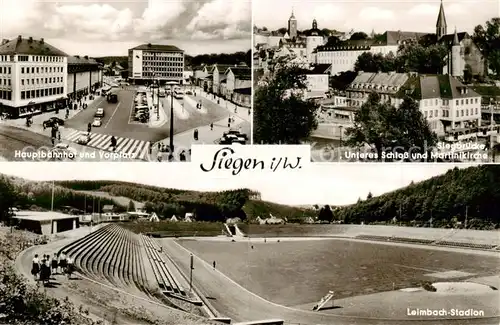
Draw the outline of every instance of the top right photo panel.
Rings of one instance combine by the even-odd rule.
[[[310,144],[312,162],[500,162],[500,10],[498,1],[375,1],[364,0],[339,2],[278,0],[274,1],[253,0],[254,29],[253,34],[253,77],[254,83],[253,106],[253,144]]]

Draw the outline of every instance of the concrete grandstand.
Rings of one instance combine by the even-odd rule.
[[[25,273],[29,272],[29,262],[34,253],[48,250],[67,253],[74,258],[80,280],[75,283],[78,288],[89,282],[94,285],[92,290],[109,290],[110,300],[113,292],[122,299],[128,298],[120,303],[134,304],[163,319],[176,319],[173,324],[214,324],[221,323],[244,324],[451,324],[493,324],[499,321],[497,285],[499,268],[492,269],[500,256],[498,232],[380,226],[334,225],[224,225],[219,237],[153,238],[126,230],[117,224],[106,224],[80,233],[79,237],[52,243],[50,248],[41,246],[28,249],[20,256],[18,265]],[[403,272],[387,266],[390,258],[402,259],[397,254],[407,254],[411,260],[432,255],[434,262],[429,262],[431,266],[422,265],[421,277],[430,279],[440,291],[434,295],[424,290],[412,294],[404,288],[356,292],[356,287],[376,287],[379,283],[354,284],[356,262],[342,262],[336,257],[341,264],[336,270],[339,280],[336,288],[330,288],[322,282],[313,290],[299,284],[318,280],[323,276],[307,271],[298,279],[290,278],[286,273],[296,274],[307,264],[317,262],[308,260],[308,247],[332,247],[325,252],[338,250],[342,247],[352,247],[353,251],[370,256],[369,248],[378,247],[386,254],[393,249],[385,262],[361,258],[363,265],[370,264],[372,269],[361,266],[366,274],[381,272],[385,277],[404,278],[418,273],[410,263]],[[422,300],[423,295],[437,306],[441,300],[460,306],[472,305],[477,310],[484,310],[484,315],[477,317],[413,317],[402,315],[402,311]],[[250,284],[238,276],[238,272],[257,281],[259,273],[264,273],[276,285],[280,278],[287,283],[277,295],[282,301],[265,292],[274,285]],[[314,300],[292,302],[286,296],[317,297],[317,301],[330,290],[335,290],[334,306],[313,312]],[[292,245],[300,245],[305,254],[298,257],[301,262],[281,263],[287,249],[295,249]],[[492,291],[469,293],[458,291],[464,283],[481,284]],[[446,259],[468,261],[484,265],[474,270],[451,263]],[[441,290],[443,283],[456,283],[454,295]],[[274,267],[259,262],[252,254],[260,254],[267,260],[272,257]],[[135,324],[132,320],[122,317],[118,323]],[[435,278],[428,268],[443,270]],[[444,270],[451,270],[462,275],[457,278]],[[288,264],[296,270],[286,268]],[[346,288],[352,292],[346,295]],[[388,302],[397,307],[389,307]],[[211,263],[216,260],[217,267]]]

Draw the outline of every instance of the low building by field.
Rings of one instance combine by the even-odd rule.
[[[13,218],[18,220],[18,228],[38,234],[45,235],[50,235],[79,228],[79,215],[70,215],[51,211],[47,212],[33,211],[21,211],[16,213],[16,214]]]

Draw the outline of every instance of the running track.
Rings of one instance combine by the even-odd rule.
[[[409,324],[442,325],[489,325],[500,324],[500,317],[480,319],[454,319],[400,320],[359,318],[327,314],[290,308],[272,303],[250,292],[237,284],[219,271],[214,271],[212,266],[195,255],[195,270],[193,274],[193,285],[201,291],[204,296],[213,298],[208,301],[217,311],[222,312],[221,317],[229,317],[234,322],[255,321],[267,319],[282,319],[291,324],[312,325],[324,325],[328,324],[343,325],[405,325]],[[172,239],[162,239],[160,242],[184,273],[188,276],[190,264],[189,251]]]

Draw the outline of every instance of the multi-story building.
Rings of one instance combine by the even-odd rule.
[[[424,75],[397,73],[360,73],[351,84],[347,90],[347,99],[350,107],[359,107],[366,102],[370,93],[375,92],[379,94],[382,100],[390,103],[398,108],[406,96],[412,97],[418,102],[420,110],[428,122],[431,129],[439,136],[444,136],[461,129],[471,129],[481,126],[481,96],[463,84],[456,78],[450,75]]]
[[[306,75],[307,91],[308,89],[307,95],[306,93],[307,98],[324,98],[329,90],[329,79],[331,67],[331,64],[322,64],[313,66],[312,68]]]
[[[241,105],[249,107],[251,102],[251,85],[252,87],[251,76],[252,72],[251,68],[247,67],[237,66],[239,67],[232,67],[227,69],[226,74],[226,86],[225,97]]]
[[[234,65],[222,64],[214,64],[212,70],[213,83],[212,84],[212,92],[215,94],[222,95],[223,93],[222,89],[223,87],[223,82],[226,78],[225,74],[228,68],[233,67],[234,67]]]
[[[99,88],[102,83],[103,71],[99,63],[93,59],[86,56],[82,57],[78,56],[70,56],[67,60],[68,65],[67,72],[68,70],[67,85],[67,96],[72,99],[89,94]]]
[[[184,76],[184,51],[173,45],[157,45],[148,43],[128,50],[129,72],[129,79],[138,84],[143,84],[157,82],[161,84],[172,81],[183,84]]]
[[[4,40],[0,46],[0,101],[1,111],[8,114],[13,118],[27,116],[64,107],[66,102],[67,86],[67,54],[45,42],[43,38],[35,41],[32,37],[26,38],[19,36],[12,40]]]
[[[390,53],[397,56],[399,47],[408,43],[412,43],[423,38],[430,42],[443,44],[448,47],[449,53],[446,59],[446,64],[443,68],[443,73],[452,75],[458,77],[463,75],[464,70],[470,67],[470,70],[473,75],[482,75],[484,72],[484,60],[479,49],[473,42],[469,34],[465,32],[447,34],[447,25],[445,16],[443,2],[441,4],[435,29],[435,34],[407,31],[387,31],[379,37],[373,37],[369,39],[361,40],[339,42],[338,44],[321,46],[316,49],[314,58],[316,63],[322,64],[329,63],[333,65],[332,70],[332,74],[337,74],[346,71],[354,71],[354,66],[359,56],[364,53],[368,52],[374,54],[388,55]]]

